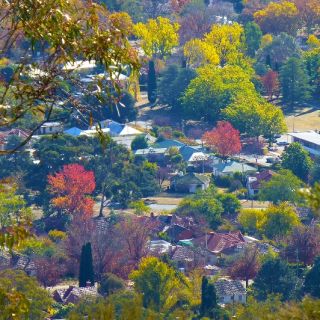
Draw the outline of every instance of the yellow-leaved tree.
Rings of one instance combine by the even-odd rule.
[[[180,26],[178,23],[173,23],[167,18],[162,17],[158,17],[155,19],[149,19],[147,23],[137,23],[134,27],[134,33],[141,41],[141,45],[146,55],[152,59],[157,58],[164,59],[172,53],[173,48],[179,45],[179,37],[178,33]]]

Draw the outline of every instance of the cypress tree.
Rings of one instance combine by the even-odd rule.
[[[86,287],[86,285],[87,281],[91,281],[90,282],[93,287],[94,283],[94,278],[93,263],[92,254],[91,243],[86,243],[86,244],[82,246],[80,262],[79,277],[79,287]]]
[[[204,276],[202,279],[202,285],[201,292],[202,290],[201,299],[201,303],[200,310],[201,316],[211,316],[216,308],[217,308],[217,298],[216,291],[215,287],[213,283],[209,283],[208,279]]]
[[[148,76],[148,99],[150,103],[154,103],[156,101],[157,95],[157,88],[156,75],[154,61],[152,60],[149,61]]]

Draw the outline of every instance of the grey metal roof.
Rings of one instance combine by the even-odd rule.
[[[217,293],[218,296],[220,297],[228,295],[233,295],[246,294],[246,290],[240,281],[238,280],[219,279],[214,283]]]

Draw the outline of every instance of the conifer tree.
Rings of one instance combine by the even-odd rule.
[[[89,281],[93,287],[94,283],[94,278],[93,263],[92,254],[91,243],[86,243],[86,244],[82,246],[81,256],[80,260],[79,281],[79,287],[86,287],[87,281]]]
[[[214,284],[209,282],[206,276],[205,278],[205,275],[202,279],[202,284],[201,293],[202,291],[201,298],[201,303],[200,310],[201,316],[208,316],[212,315],[214,311],[217,307],[217,299],[216,290]]]
[[[154,103],[156,101],[157,95],[157,88],[156,75],[154,61],[152,60],[149,61],[148,76],[148,99],[150,103]]]

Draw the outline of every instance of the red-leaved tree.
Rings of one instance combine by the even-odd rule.
[[[95,179],[93,171],[86,171],[82,165],[76,164],[71,164],[69,165],[65,165],[61,171],[53,175],[48,175],[49,189],[51,194],[55,196],[51,201],[53,206],[65,213],[79,216],[83,218],[92,216],[94,201],[89,196],[95,190]]]
[[[210,131],[205,132],[202,139],[207,146],[213,149],[220,155],[225,158],[239,153],[241,150],[240,132],[233,127],[229,122],[225,121],[219,121],[214,129]]]
[[[279,95],[279,82],[278,73],[272,70],[270,70],[261,78],[263,86],[267,95],[268,95],[269,99],[272,99],[273,95]]]

